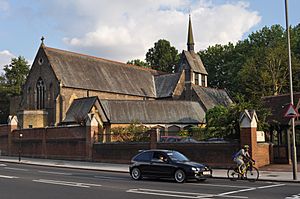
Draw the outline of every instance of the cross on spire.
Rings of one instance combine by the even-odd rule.
[[[41,38],[41,44],[44,44],[44,41],[45,39],[43,35]]]

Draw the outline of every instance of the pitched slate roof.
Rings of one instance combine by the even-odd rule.
[[[175,89],[180,77],[180,73],[173,73],[175,74],[170,74],[155,76],[154,78],[157,98],[161,98],[170,97],[172,96],[174,89]]]
[[[267,108],[271,111],[271,115],[267,117],[267,121],[272,124],[273,123],[279,123],[285,125],[287,125],[288,124],[290,119],[289,118],[285,118],[284,115],[286,112],[290,103],[290,94],[284,94],[282,95],[262,97],[263,103],[265,108]],[[294,100],[295,108],[297,105],[298,102],[298,106],[297,108],[299,108],[300,92],[296,92],[295,94],[294,92]]]
[[[132,95],[150,97],[156,97],[154,80],[153,75],[161,74],[157,71],[153,70],[126,64],[103,59],[95,57],[61,50],[47,47],[43,45],[41,47],[43,48],[52,67],[57,77],[61,81],[64,86],[84,89],[101,91]]]
[[[201,60],[199,55],[193,51],[186,51],[184,50],[182,54],[182,56],[184,56],[190,66],[192,71],[203,74],[208,74]]]
[[[66,116],[62,123],[74,123],[81,122],[77,120],[85,120],[87,116],[90,112],[93,106],[96,106],[101,118],[103,122],[107,122],[107,118],[104,112],[103,112],[99,102],[98,97],[87,97],[85,98],[79,98],[74,100],[71,105],[66,114]]]
[[[196,102],[186,101],[178,101],[156,100],[145,100],[141,101],[131,100],[101,100],[102,107],[103,107],[111,123],[127,124],[134,122],[139,122],[145,124],[196,124],[205,123],[205,113],[200,104]]]
[[[220,105],[227,106],[233,103],[233,102],[226,91],[222,89],[219,89],[204,87],[196,85],[193,85],[192,87],[195,93],[199,98],[201,102],[206,110],[210,109],[217,105]]]

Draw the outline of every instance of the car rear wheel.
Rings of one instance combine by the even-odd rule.
[[[136,167],[134,167],[131,172],[131,175],[134,180],[138,180],[141,179],[142,176],[141,173],[140,169]]]
[[[174,175],[175,181],[179,183],[183,183],[186,179],[186,176],[184,171],[180,169],[176,170],[176,171]]]

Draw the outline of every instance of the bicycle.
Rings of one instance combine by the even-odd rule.
[[[230,180],[234,181],[238,179],[245,179],[249,181],[254,181],[258,180],[259,176],[259,172],[257,168],[253,166],[255,163],[255,161],[251,159],[245,163],[244,164],[243,168],[239,173],[239,171],[238,167],[230,167],[227,172],[227,176]]]

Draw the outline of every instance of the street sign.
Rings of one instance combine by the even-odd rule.
[[[289,106],[285,114],[284,113],[284,117],[290,118],[294,118],[299,117],[299,113],[298,112],[292,104],[289,104]]]

